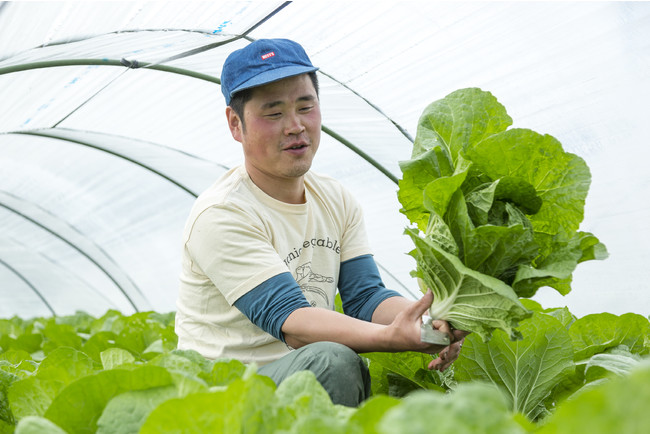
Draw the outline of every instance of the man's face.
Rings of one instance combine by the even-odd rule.
[[[242,143],[245,157],[246,168],[253,179],[268,180],[295,178],[303,176],[309,169],[320,142],[321,115],[318,98],[311,80],[307,74],[302,74],[252,89],[252,97],[244,106],[245,129],[231,110],[228,116],[231,130],[234,138]]]

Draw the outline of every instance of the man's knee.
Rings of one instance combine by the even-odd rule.
[[[357,353],[344,345],[331,342],[320,342],[309,345],[309,351],[311,358],[309,369],[314,373],[319,381],[328,392],[334,403],[350,406],[357,406],[368,397],[370,390],[370,377],[368,369],[365,363]]]
[[[344,345],[333,342],[319,342],[310,345],[313,354],[318,355],[318,359],[327,362],[328,366],[334,369],[339,367],[344,368],[348,368],[353,364],[357,363],[360,358],[355,351]]]

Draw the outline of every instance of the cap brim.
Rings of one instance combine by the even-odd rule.
[[[320,68],[316,67],[310,66],[297,66],[293,65],[278,68],[261,73],[241,84],[230,92],[230,97],[243,90],[260,86],[287,78],[299,75],[316,71]]]

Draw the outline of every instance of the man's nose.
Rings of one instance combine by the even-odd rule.
[[[297,114],[291,114],[286,117],[285,131],[285,135],[293,135],[302,133],[305,129],[305,128],[300,118]]]

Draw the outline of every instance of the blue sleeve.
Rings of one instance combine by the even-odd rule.
[[[379,271],[372,255],[363,255],[348,260],[341,263],[338,286],[342,302],[343,310],[347,315],[370,322],[373,314],[378,305],[383,301],[388,298],[402,295],[397,292],[392,290],[386,289],[380,276]]]
[[[299,308],[311,306],[306,299],[297,283],[290,273],[286,272],[275,276],[262,283],[235,301],[234,305],[256,325],[279,340],[286,343],[281,329],[284,322],[293,311]]]

